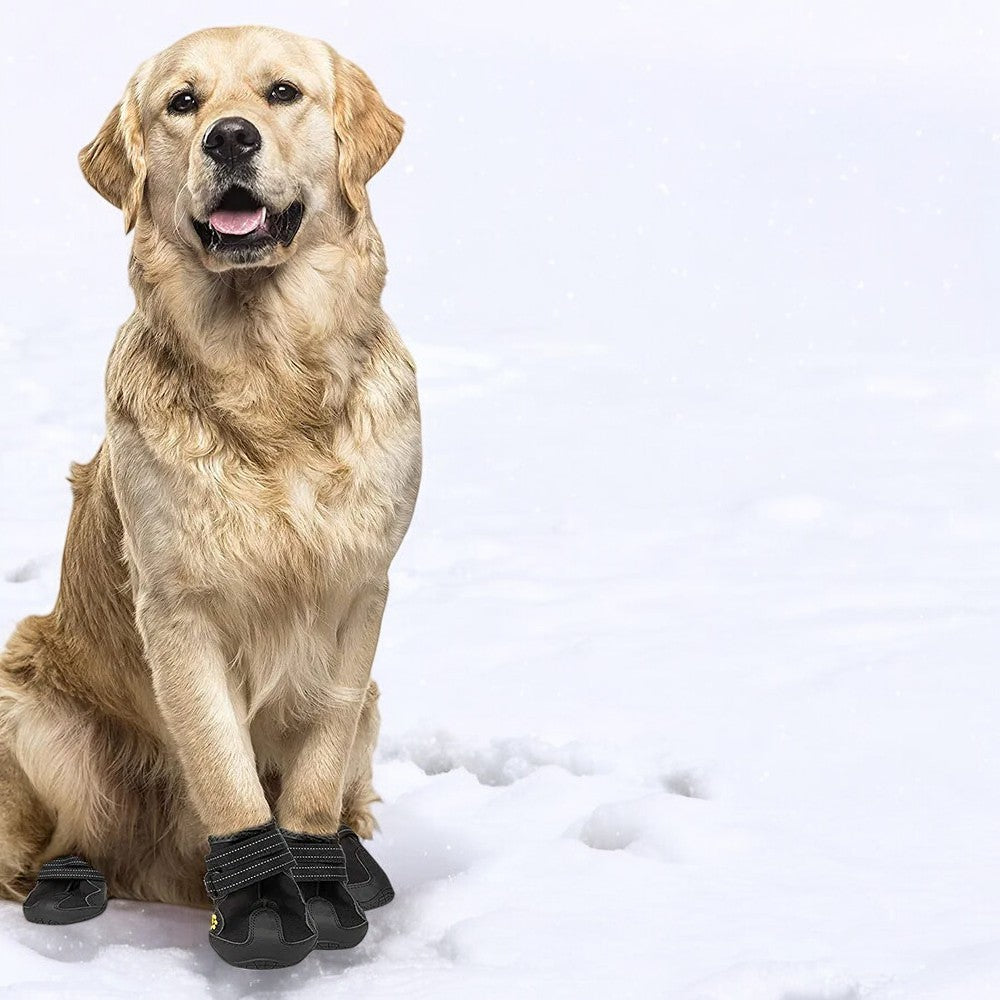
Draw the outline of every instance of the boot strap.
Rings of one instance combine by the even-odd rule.
[[[214,844],[206,860],[207,868],[204,883],[209,896],[215,900],[235,891],[281,873],[288,873],[295,860],[285,843],[283,836],[272,823],[263,831],[228,848],[224,842]]]
[[[335,837],[328,840],[309,842],[289,841],[288,846],[295,860],[295,865],[292,870],[292,876],[298,882],[319,882],[324,881],[347,882],[346,859],[343,848]]]
[[[105,882],[105,876],[78,856],[72,855],[58,857],[47,862],[42,865],[38,874],[38,880],[57,880],[61,879],[78,880],[88,880]]]

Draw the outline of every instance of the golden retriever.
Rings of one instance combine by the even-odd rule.
[[[268,28],[217,28],[192,34],[142,64],[80,161],[87,182],[124,213],[126,228],[135,232],[128,272],[137,307],[118,332],[106,371],[106,437],[92,461],[71,468],[73,499],[57,602],[51,614],[22,620],[0,658],[0,894],[21,900],[42,863],[60,854],[79,853],[105,874],[111,896],[204,905],[205,838],[268,823],[310,834],[331,834],[344,822],[365,837],[373,832],[372,756],[378,728],[377,689],[369,677],[387,594],[387,570],[410,523],[421,474],[420,426],[414,363],[379,303],[386,275],[383,246],[371,216],[366,186],[402,138],[402,120],[386,107],[367,75],[324,43]]]

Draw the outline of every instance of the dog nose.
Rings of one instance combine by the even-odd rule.
[[[247,119],[240,117],[227,117],[216,121],[208,130],[203,139],[203,151],[218,162],[225,164],[233,164],[248,159],[261,148],[261,137],[257,128]]]

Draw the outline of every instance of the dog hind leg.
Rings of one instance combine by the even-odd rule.
[[[0,744],[0,898],[21,902],[34,883],[34,875],[38,862],[50,839],[54,826],[53,820],[43,806],[25,774],[8,746]]]

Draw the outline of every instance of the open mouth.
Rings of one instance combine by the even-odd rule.
[[[192,220],[195,230],[207,251],[227,254],[239,259],[250,260],[261,256],[276,245],[290,246],[301,224],[304,208],[301,202],[294,202],[281,212],[273,213],[250,191],[237,185],[228,189],[208,216],[207,221]]]

